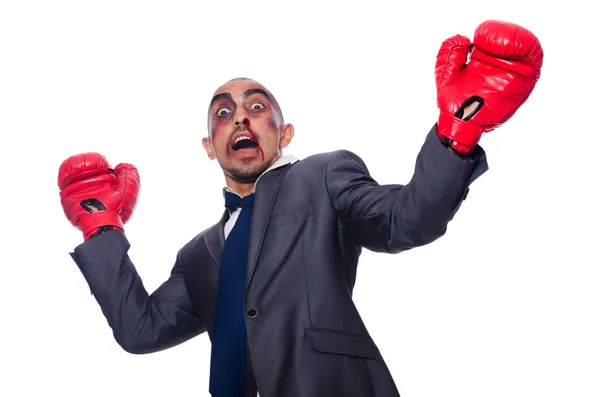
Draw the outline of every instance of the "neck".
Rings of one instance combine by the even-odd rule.
[[[255,183],[243,183],[235,180],[228,175],[225,175],[226,183],[227,186],[238,194],[242,197],[249,195],[252,191],[254,187]]]

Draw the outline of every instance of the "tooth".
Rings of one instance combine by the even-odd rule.
[[[249,137],[245,136],[240,136],[242,137],[238,137],[235,141],[234,143],[237,143],[242,140],[246,139],[250,139]]]

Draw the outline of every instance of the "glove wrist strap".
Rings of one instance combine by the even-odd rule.
[[[480,126],[476,125],[471,122],[465,121],[447,113],[441,112],[438,119],[437,128],[438,137],[441,139],[446,138],[448,141],[449,146],[460,153],[466,155],[470,154],[478,143],[481,136],[481,130]]]
[[[124,230],[123,222],[120,215],[116,211],[102,210],[85,215],[80,218],[80,227],[84,236],[84,240],[87,240],[91,237],[103,227],[111,227],[114,229]]]

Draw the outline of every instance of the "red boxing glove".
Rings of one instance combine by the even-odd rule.
[[[461,154],[470,155],[479,141],[482,134],[493,130],[508,121],[529,96],[539,79],[543,60],[543,51],[540,43],[533,33],[518,25],[502,21],[490,20],[479,25],[475,32],[473,45],[465,36],[456,35],[444,41],[438,53],[435,70],[437,93],[437,102],[440,112],[437,124],[437,131],[439,138]],[[477,104],[474,110],[465,114],[466,108],[470,109]],[[467,64],[469,53],[472,57]]]
[[[73,156],[64,161],[59,168],[58,179],[61,201],[65,215],[74,226],[83,232],[85,241],[103,228],[108,227],[123,230],[123,226],[130,218],[136,205],[140,182],[138,171],[132,164],[119,164],[113,171],[103,156],[97,153],[86,153]]]

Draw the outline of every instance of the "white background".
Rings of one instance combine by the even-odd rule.
[[[193,236],[218,220],[222,209],[222,172],[205,154],[200,141],[206,133],[206,107],[215,88],[232,77],[247,76],[264,83],[280,101],[286,120],[296,125],[296,137],[286,153],[301,156],[343,148],[360,154],[379,183],[407,183],[412,175],[415,157],[437,114],[433,69],[440,42],[457,33],[472,37],[477,24],[487,19],[503,19],[524,25],[538,36],[546,52],[541,78],[533,94],[512,119],[480,141],[488,154],[490,171],[474,183],[469,196],[444,237],[428,246],[398,255],[363,253],[354,298],[404,397],[473,396],[600,396],[600,298],[598,186],[598,23],[582,1],[545,3],[527,0],[494,2],[354,2],[148,1],[13,1],[0,3],[0,159],[2,167],[0,277],[0,396],[207,396],[210,346],[206,334],[171,350],[142,357],[121,351],[80,272],[67,254],[83,239],[62,214],[56,182],[58,166],[67,156],[86,151],[101,151],[113,165],[127,161],[139,167],[143,186],[136,211],[125,230],[132,245],[130,253],[149,292],[168,278],[177,250]]]

